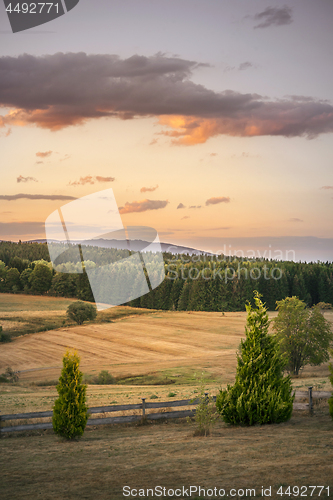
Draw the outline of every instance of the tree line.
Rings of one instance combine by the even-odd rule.
[[[310,263],[261,259],[224,258],[223,256],[204,256],[176,255],[164,253],[166,279],[157,288],[127,303],[131,306],[165,310],[224,311],[237,311],[244,310],[244,304],[248,301],[253,304],[253,291],[258,291],[269,310],[275,310],[276,302],[287,297],[296,296],[310,307],[320,302],[333,304],[333,263],[314,262]],[[94,301],[88,278],[86,272],[78,274],[78,268],[82,269],[81,262],[77,262],[77,253],[71,247],[65,256],[63,252],[57,260],[55,270],[51,263],[46,243],[22,243],[0,242],[0,292],[15,293],[47,294],[55,296],[78,298],[87,301]],[[120,261],[128,256],[128,250],[100,248],[85,248],[85,268],[98,268],[105,265],[113,266],[115,262],[122,266],[128,265]],[[135,284],[136,280],[135,273],[139,273],[139,268],[129,267],[130,278]]]

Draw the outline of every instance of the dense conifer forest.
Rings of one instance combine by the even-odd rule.
[[[265,259],[245,259],[222,256],[194,255],[174,255],[170,253],[163,253],[166,278],[157,288],[128,303],[132,306],[168,310],[215,311],[237,311],[244,310],[244,304],[248,301],[252,302],[254,289],[258,291],[269,310],[274,310],[277,301],[289,296],[297,296],[310,307],[320,302],[333,304],[333,263],[311,262],[276,261]],[[76,297],[82,300],[93,301],[94,299],[86,273],[76,273],[81,265],[74,249],[70,248],[56,259],[56,269],[53,269],[46,243],[24,243],[0,242],[0,292],[42,294],[66,297]],[[129,265],[121,263],[128,255],[127,250],[87,247],[85,251],[85,267],[91,268],[108,265]],[[128,270],[134,283],[136,273],[140,270],[131,266]],[[152,259],[150,274],[154,272],[154,259]]]

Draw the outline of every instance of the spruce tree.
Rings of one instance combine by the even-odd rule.
[[[280,352],[278,341],[274,335],[268,334],[269,322],[267,310],[261,300],[259,294],[255,291],[254,298],[256,307],[252,307],[250,303],[246,304],[247,314],[246,339],[241,341],[235,384],[232,386],[228,385],[227,390],[221,390],[216,401],[217,409],[225,422],[232,424],[240,424],[247,425],[277,423],[285,421],[291,417],[293,405],[292,387],[290,377],[283,375],[285,360]]]
[[[88,408],[86,405],[86,385],[82,384],[82,373],[79,369],[79,356],[75,351],[72,355],[68,350],[63,357],[63,367],[57,388],[59,397],[55,402],[53,409],[53,416],[52,421],[54,431],[61,436],[70,439],[81,436],[83,433],[88,419],[87,412]]]

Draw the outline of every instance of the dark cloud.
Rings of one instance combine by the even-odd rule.
[[[213,197],[207,200],[206,200],[205,204],[206,206],[213,205],[221,203],[229,203],[230,201],[230,197]]]
[[[189,216],[185,216],[181,218],[181,220],[188,219],[191,217]]]
[[[179,203],[177,207],[177,209],[181,209],[186,208],[184,204],[183,203]]]
[[[333,186],[324,186],[322,187],[321,188],[321,189],[328,190],[329,190],[333,189]]]
[[[108,182],[112,182],[116,179],[113,177],[93,176],[89,175],[88,176],[82,177],[77,181],[69,182],[69,185],[74,186],[90,184],[92,185],[96,183],[96,182],[103,183]]]
[[[305,222],[301,219],[297,218],[291,218],[290,217],[289,222],[298,222],[296,223],[301,222]]]
[[[271,135],[291,137],[296,136],[305,136],[312,138],[319,134],[333,132],[333,107],[329,102],[302,96],[273,100],[257,94],[235,92],[231,90],[216,92],[189,80],[192,73],[200,64],[194,61],[167,57],[161,54],[152,57],[134,56],[123,60],[114,55],[88,55],[84,53],[59,53],[40,57],[25,54],[17,57],[0,57],[0,103],[5,108],[10,108],[10,112],[0,118],[0,126],[15,124],[20,125],[34,124],[52,130],[57,130],[67,126],[82,124],[88,120],[103,117],[133,118],[138,116],[159,117],[159,123],[167,127],[163,134],[172,138],[172,142],[189,145],[205,142],[208,138],[222,134],[234,136],[254,136]],[[284,9],[274,9],[276,20],[281,14]]]
[[[20,199],[41,200],[75,200],[76,198],[71,196],[61,195],[35,195],[27,194],[19,193],[21,194],[11,195],[0,195],[0,200],[12,201]]]
[[[254,29],[261,28],[266,28],[272,26],[279,26],[291,24],[293,22],[292,15],[292,10],[289,6],[285,6],[280,8],[278,7],[268,7],[263,11],[255,15],[254,18],[256,21],[260,21],[258,25],[254,26]]]
[[[49,157],[52,153],[52,151],[48,151],[44,152],[37,152],[36,155],[37,157],[44,158]]]
[[[126,214],[136,212],[144,212],[150,210],[155,210],[165,208],[169,202],[168,200],[152,200],[147,199],[140,201],[135,201],[130,203],[126,202],[124,207],[119,207],[120,214]]]
[[[140,192],[144,193],[145,192],[152,192],[156,190],[159,186],[157,185],[153,187],[142,187],[140,190]]]
[[[242,71],[253,67],[255,66],[250,62],[248,61],[241,63],[238,68],[238,70]]]
[[[21,175],[18,177],[17,178],[17,183],[21,183],[22,182],[24,183],[32,181],[34,182],[38,182],[36,178],[28,176],[29,177],[25,177]]]
[[[193,209],[201,209],[202,208],[201,205],[199,206],[191,206],[188,208]]]
[[[16,222],[4,223],[0,222],[0,232],[1,238],[8,236],[36,235],[44,234],[45,228],[44,230],[45,224],[44,222],[36,222]]]

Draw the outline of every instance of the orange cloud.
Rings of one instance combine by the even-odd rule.
[[[153,200],[145,199],[145,200],[130,202],[132,203],[126,202],[124,207],[119,207],[120,214],[126,214],[136,212],[144,212],[150,210],[155,210],[165,208],[169,202],[168,200]]]
[[[25,183],[31,181],[38,182],[36,178],[30,176],[26,177],[25,177],[21,175],[18,177],[17,178],[17,183],[21,183],[21,182]]]
[[[93,185],[96,182],[104,183],[105,182],[112,182],[116,179],[113,177],[93,176],[89,175],[88,176],[82,177],[77,181],[69,182],[69,185],[75,186],[89,184]]]
[[[206,206],[213,205],[221,203],[229,203],[230,201],[230,197],[213,197],[207,200],[206,200],[205,204]]]
[[[38,152],[37,151],[36,156],[42,158],[49,157],[52,153],[52,151],[48,151],[44,152]]]
[[[159,186],[157,185],[153,187],[142,187],[140,190],[140,192],[144,193],[145,192],[152,192],[156,190]]]

